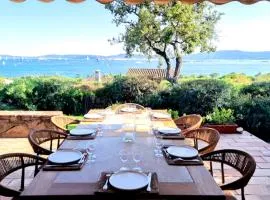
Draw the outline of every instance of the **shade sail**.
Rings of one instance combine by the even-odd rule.
[[[208,1],[219,5],[228,3],[233,1],[237,1],[242,3],[245,4],[251,4],[256,3],[260,1],[270,1],[270,0],[178,0],[185,3],[192,4],[197,3],[203,1]],[[146,0],[122,0],[128,4],[139,4],[144,2]],[[172,1],[173,0],[151,0],[154,2],[158,4],[166,4]],[[98,2],[104,4],[111,3],[115,0],[95,0]],[[86,1],[88,1],[86,0],[65,0],[72,3],[80,3]],[[11,1],[19,3],[27,1],[28,0],[9,0]],[[39,1],[47,3],[55,1],[56,0],[37,0]],[[89,1],[94,1],[92,0],[88,0]]]

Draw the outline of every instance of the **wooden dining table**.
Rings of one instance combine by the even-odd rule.
[[[96,194],[100,186],[98,183],[102,172],[116,172],[124,165],[120,160],[119,152],[124,149],[131,153],[138,150],[142,153],[141,160],[139,164],[143,171],[148,172],[154,172],[157,174],[159,191],[158,195],[153,196],[154,199],[186,199],[195,200],[199,199],[220,200],[225,199],[224,194],[204,165],[196,165],[184,166],[168,165],[164,157],[156,157],[154,152],[155,146],[154,136],[151,131],[153,126],[176,126],[171,119],[159,121],[150,121],[146,119],[147,117],[136,115],[143,120],[137,120],[135,142],[123,142],[123,136],[126,130],[123,130],[121,124],[127,123],[127,120],[130,120],[130,115],[119,114],[115,114],[107,117],[103,122],[84,123],[76,128],[94,128],[98,127],[102,132],[102,136],[98,136],[93,140],[72,140],[66,139],[59,148],[62,149],[85,149],[92,143],[95,147],[95,152],[96,158],[95,162],[87,162],[80,170],[70,171],[45,171],[41,170],[26,189],[21,193],[20,198],[24,200],[39,199],[55,199],[60,200],[75,199],[102,199],[106,198],[110,199],[114,198],[113,195],[101,196]],[[167,140],[162,140],[163,145],[190,145],[190,141],[186,140]],[[131,155],[125,166],[131,168],[136,167]],[[131,195],[127,198],[136,199],[144,198],[143,196],[135,195]],[[150,195],[147,199],[151,199]]]

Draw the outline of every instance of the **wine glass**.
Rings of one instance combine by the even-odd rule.
[[[140,163],[142,158],[142,154],[141,151],[140,151],[134,150],[136,151],[133,151],[132,157],[133,155],[133,160],[136,164],[136,165],[133,169],[138,171],[142,171],[141,167],[138,166],[138,163]]]
[[[152,109],[149,107],[145,108],[146,110],[146,117],[148,120],[149,129],[148,134],[153,135],[153,129],[152,114]]]
[[[128,152],[125,150],[120,150],[119,155],[120,159],[123,164],[123,166],[119,169],[122,170],[127,170],[129,169],[125,166],[128,161]]]
[[[161,148],[162,148],[163,144],[162,143],[162,139],[157,137],[154,137],[155,145],[155,147],[154,152],[156,157],[162,157],[163,156]]]
[[[95,148],[95,143],[93,142],[91,143],[90,143],[86,149],[86,151],[89,157],[89,161],[93,163],[96,161]],[[87,163],[89,163],[88,161]]]
[[[102,137],[103,135],[102,124],[97,124],[97,136]]]

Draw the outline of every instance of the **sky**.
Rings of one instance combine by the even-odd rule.
[[[117,35],[125,29],[116,26],[112,22],[112,16],[108,10],[104,9],[103,5],[98,3],[94,0],[89,0],[85,2],[78,4],[69,3],[63,0],[58,0],[52,3],[43,3],[36,0],[29,0],[23,3],[14,3],[8,0],[0,0],[0,55],[35,56],[53,54],[79,54],[112,55],[118,54],[124,52],[121,44],[112,46],[107,40]],[[216,42],[217,50],[232,50],[255,51],[270,51],[270,2],[261,2],[251,5],[246,5],[235,2],[215,7],[219,12],[224,13],[217,26],[218,41]]]

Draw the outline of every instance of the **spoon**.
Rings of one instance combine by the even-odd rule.
[[[108,181],[111,175],[112,174],[106,174],[106,178],[107,178],[105,183],[103,187],[103,190],[108,190]]]

